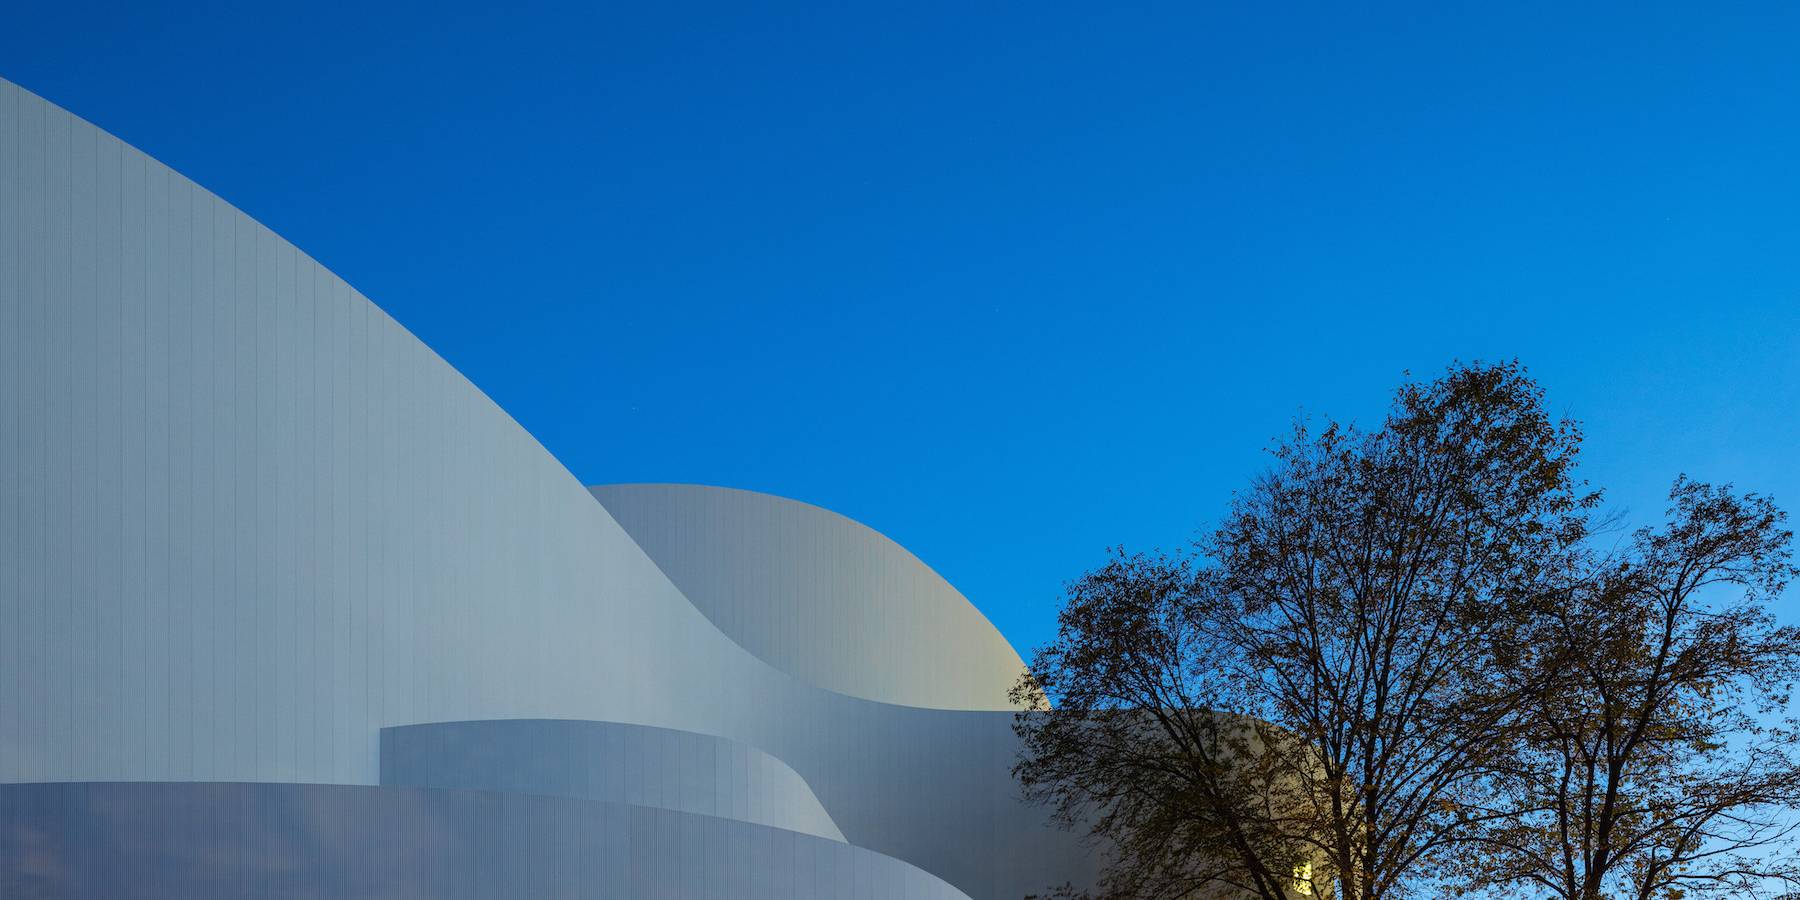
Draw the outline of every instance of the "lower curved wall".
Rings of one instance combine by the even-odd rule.
[[[802,777],[783,762],[757,748],[715,736],[612,722],[528,719],[445,723],[387,728],[381,731],[381,781],[383,785],[497,791],[581,798],[676,810],[787,829],[842,842],[845,838]]]
[[[850,845],[782,829],[683,812],[570,798],[414,788],[252,783],[88,783],[0,785],[0,898],[31,900],[366,898],[389,900],[517,900],[521,898],[716,898],[720,900],[967,900],[965,895],[917,867]]]

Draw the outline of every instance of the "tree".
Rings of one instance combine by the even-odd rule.
[[[1014,703],[1024,708],[1014,723],[1026,749],[1014,770],[1028,795],[1052,806],[1054,818],[1067,827],[1086,826],[1110,843],[1116,862],[1103,876],[1102,893],[1118,897],[1185,897],[1228,888],[1269,900],[1285,898],[1310,859],[1309,844],[1295,836],[1306,824],[1293,822],[1291,779],[1282,777],[1290,754],[1259,754],[1251,748],[1257,736],[1249,722],[1213,711],[1223,707],[1222,686],[1213,675],[1227,645],[1205,630],[1201,609],[1207,598],[1186,558],[1127,554],[1121,551],[1111,562],[1070,584],[1056,641],[1038,652],[1032,666],[1011,693]],[[1086,896],[1065,885],[1055,896]]]
[[[1238,889],[1268,900],[1331,890],[1347,900],[1384,900],[1420,886],[1421,863],[1475,838],[1499,753],[1524,723],[1521,698],[1539,686],[1497,676],[1499,659],[1575,558],[1596,499],[1572,477],[1580,431],[1546,414],[1541,389],[1515,364],[1455,366],[1438,380],[1403,385],[1380,428],[1367,432],[1334,423],[1315,431],[1303,423],[1273,448],[1274,466],[1235,499],[1224,522],[1190,557],[1124,556],[1071,585],[1055,641],[1038,652],[1013,696],[1025,709],[1015,720],[1023,751],[1014,770],[1028,796],[1048,804],[1065,824],[1084,823],[1112,854],[1100,891],[1114,896],[1185,897]]]
[[[1800,879],[1791,810],[1800,798],[1800,759],[1794,721],[1779,719],[1800,668],[1800,628],[1778,626],[1765,607],[1795,573],[1784,516],[1767,498],[1681,479],[1673,486],[1667,526],[1638,531],[1623,552],[1593,555],[1557,602],[1546,607],[1523,636],[1513,667],[1517,673],[1553,672],[1528,694],[1528,719],[1514,765],[1502,779],[1509,814],[1488,834],[1488,847],[1474,856],[1476,880],[1488,886],[1568,900],[1677,900],[1689,894],[1795,896]]]

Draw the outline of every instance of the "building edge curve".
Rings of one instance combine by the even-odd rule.
[[[591,485],[589,490],[688,599],[724,633],[760,659],[815,686],[862,699],[921,708],[994,711],[1012,709],[1006,694],[1026,667],[1020,655],[971,601],[915,554],[876,529],[827,508],[799,500],[743,489],[680,482]]]

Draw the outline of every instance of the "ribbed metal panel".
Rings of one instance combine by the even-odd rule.
[[[670,809],[766,825],[844,842],[845,838],[802,777],[781,761],[751,746],[709,735],[617,723],[564,720],[501,720],[418,725],[383,729],[381,737],[381,783],[385,785],[479,790],[572,797]]]
[[[814,685],[853,696],[890,703],[946,709],[1006,710],[1007,692],[1025,668],[1020,657],[983,615],[951,585],[906,549],[867,526],[817,506],[750,491],[682,484],[619,484],[589,488],[682,592],[725,633],[763,660]]]
[[[1014,896],[1087,872],[1086,855],[1012,795],[1008,714],[915,708],[857,699],[770,664],[713,625],[570,473],[481,392],[360,294],[279,237],[175,172],[35,96],[0,80],[0,781],[306,782],[372,785],[379,781],[379,729],[420,723],[529,718],[625,722],[705,734],[757,748],[793,767],[849,842],[916,864],[980,898]],[[910,675],[903,660],[930,629],[903,628],[889,637],[839,633],[825,619],[791,623],[804,640],[875,646],[885,677]],[[1017,663],[1009,648],[989,661],[998,671]]]

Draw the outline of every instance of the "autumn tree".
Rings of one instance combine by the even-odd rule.
[[[1024,710],[1014,722],[1026,750],[1014,769],[1028,796],[1049,804],[1061,825],[1088,828],[1107,843],[1114,864],[1106,871],[1099,892],[1108,897],[1187,897],[1227,890],[1268,900],[1282,900],[1306,875],[1313,848],[1288,768],[1302,753],[1258,753],[1256,724],[1218,711],[1229,705],[1219,673],[1230,647],[1209,631],[1204,607],[1211,599],[1187,558],[1123,553],[1070,585],[1056,642],[1040,650],[1011,696]],[[1065,884],[1054,897],[1088,896]]]
[[[1456,366],[1435,381],[1404,384],[1379,428],[1302,424],[1272,449],[1273,465],[1234,500],[1221,526],[1187,557],[1123,556],[1071,586],[1054,642],[1039,651],[1013,696],[1026,710],[1015,720],[1023,751],[1014,770],[1027,795],[1048,804],[1063,822],[1089,829],[1107,848],[1112,863],[1097,890],[1111,896],[1184,897],[1243,891],[1267,900],[1327,892],[1352,900],[1402,897],[1430,880],[1421,864],[1472,839],[1484,822],[1500,754],[1525,722],[1523,696],[1539,686],[1502,676],[1501,658],[1573,563],[1596,499],[1574,479],[1579,430],[1547,414],[1541,391],[1518,364]]]
[[[1666,526],[1638,531],[1619,551],[1593,553],[1563,592],[1522,633],[1514,670],[1539,686],[1527,693],[1527,724],[1514,748],[1518,760],[1502,779],[1507,816],[1488,831],[1487,844],[1467,857],[1477,883],[1515,894],[1571,900],[1679,900],[1687,896],[1798,896],[1800,869],[1793,809],[1800,796],[1800,743],[1786,709],[1800,665],[1800,628],[1778,624],[1766,607],[1795,573],[1783,514],[1767,498],[1683,479],[1675,482]]]

